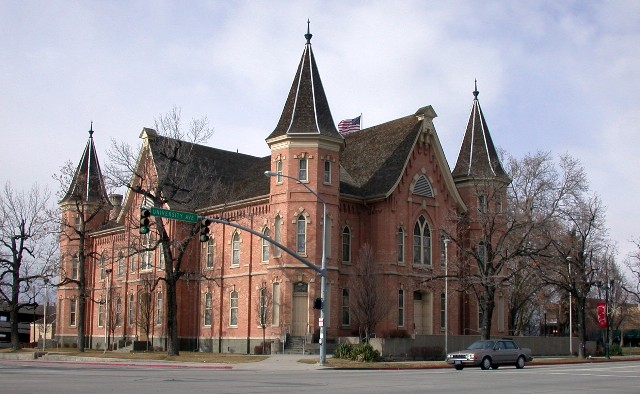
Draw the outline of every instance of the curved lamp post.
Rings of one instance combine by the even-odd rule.
[[[326,302],[327,298],[326,293],[327,269],[326,264],[326,232],[327,208],[326,203],[323,198],[306,184],[297,178],[283,174],[270,171],[265,171],[265,176],[270,177],[284,177],[295,181],[303,186],[311,193],[321,201],[323,205],[323,224],[322,239],[321,276],[321,304],[319,324],[320,332],[320,353],[319,364],[324,365],[326,361],[326,328],[325,324]]]

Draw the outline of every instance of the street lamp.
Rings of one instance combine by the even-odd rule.
[[[308,185],[297,178],[280,173],[278,173],[271,171],[265,171],[265,176],[270,177],[279,176],[288,178],[293,180],[305,187],[305,188],[322,202],[323,206],[323,224],[322,239],[321,276],[321,303],[319,324],[320,332],[320,351],[319,364],[323,366],[326,362],[326,335],[325,316],[327,307],[326,303],[327,271],[326,254],[327,208],[325,200],[321,197],[312,189]]]
[[[571,278],[571,262],[572,258],[571,256],[567,256],[566,261],[567,259],[568,267],[569,290],[569,349],[570,355],[573,355],[572,336],[572,294],[571,289],[572,285]]]
[[[613,279],[608,281],[603,282],[599,280],[595,284],[599,289],[604,287],[605,293],[605,318],[606,322],[605,333],[605,355],[606,359],[610,359],[609,338],[610,333],[609,326],[610,328],[609,305],[609,291],[613,288],[614,282]]]
[[[450,238],[445,238],[443,242],[444,242],[445,267],[445,311],[444,315],[445,323],[444,321],[445,335],[445,357],[448,352],[448,245],[450,241]]]

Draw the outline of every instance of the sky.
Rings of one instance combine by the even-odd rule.
[[[77,165],[88,138],[91,121],[102,168],[107,164],[106,152],[113,140],[137,146],[142,127],[153,127],[154,119],[178,106],[186,128],[191,119],[206,116],[215,132],[207,145],[257,156],[270,155],[265,140],[277,124],[304,47],[308,18],[313,36],[311,43],[335,123],[361,114],[364,128],[412,114],[419,108],[431,104],[439,116],[433,121],[450,166],[454,167],[472,104],[474,83],[477,78],[480,103],[496,146],[519,158],[534,152],[568,153],[583,163],[592,189],[607,205],[607,224],[620,252],[620,261],[633,249],[630,240],[639,237],[637,201],[639,190],[640,107],[634,102],[640,91],[640,1],[595,1],[583,0],[461,1],[399,0],[377,1],[210,1],[134,0],[110,1],[0,1],[0,133],[3,148],[0,157],[0,184],[9,181],[14,189],[25,190],[36,184],[54,191],[59,187],[52,177],[67,160]]]

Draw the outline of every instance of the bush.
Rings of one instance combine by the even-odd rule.
[[[337,346],[334,355],[335,358],[346,359],[351,359],[351,345],[350,345],[346,343],[342,343]]]
[[[380,360],[380,355],[379,351],[375,350],[370,344],[364,343],[353,345],[343,343],[338,346],[334,354],[335,358],[347,359],[356,361],[369,362],[374,362]]]
[[[612,344],[609,349],[609,352],[611,356],[622,356],[623,354],[623,350],[621,346],[619,344],[615,343],[616,344]]]

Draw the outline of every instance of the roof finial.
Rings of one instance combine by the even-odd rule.
[[[475,86],[475,91],[474,89],[473,94],[475,98],[476,100],[479,94],[479,92],[477,88],[477,79],[474,80]]]
[[[310,44],[310,41],[312,37],[312,34],[310,32],[310,21],[308,18],[307,25],[308,25],[307,32],[305,35],[305,37],[307,40],[307,44]]]
[[[91,139],[94,132],[92,126],[93,125],[93,121],[91,121],[91,124],[89,132],[90,137]]]

